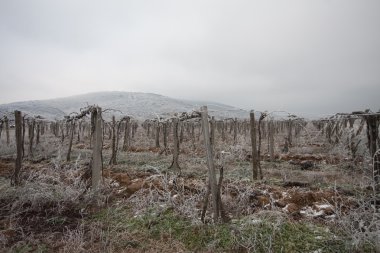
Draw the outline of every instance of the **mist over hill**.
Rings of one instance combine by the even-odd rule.
[[[179,112],[190,112],[194,110],[198,110],[202,105],[208,105],[209,114],[218,118],[231,118],[229,117],[245,118],[249,117],[249,112],[245,110],[240,109],[227,105],[218,103],[203,101],[193,101],[176,99],[152,93],[130,92],[123,92],[113,91],[111,92],[98,92],[60,98],[45,100],[40,100],[26,101],[4,104],[0,104],[0,117],[6,113],[12,112],[15,110],[19,110],[29,115],[34,116],[39,115],[47,119],[61,119],[65,116],[73,112],[79,112],[80,108],[84,108],[88,105],[97,105],[105,109],[111,109],[104,114],[104,118],[109,118],[113,115],[117,116],[126,115],[139,119],[145,119],[154,118],[158,116],[166,117]]]

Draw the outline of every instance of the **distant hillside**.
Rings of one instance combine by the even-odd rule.
[[[207,102],[200,102],[175,99],[160,95],[150,93],[128,92],[118,92],[99,92],[54,99],[18,102],[0,105],[0,116],[6,112],[12,112],[15,110],[19,110],[30,115],[39,115],[49,119],[61,119],[72,112],[79,112],[80,108],[86,107],[88,105],[98,105],[104,109],[113,109],[116,111],[110,111],[104,116],[108,118],[112,116],[129,115],[139,119],[147,119],[159,116],[167,116],[177,112],[190,112],[198,109],[203,105],[207,105],[210,114],[218,118],[225,118],[230,117],[245,118],[250,115],[247,111],[223,104]]]

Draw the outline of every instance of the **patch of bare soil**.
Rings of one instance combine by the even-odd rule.
[[[0,162],[0,177],[10,177],[12,174],[15,166],[14,161],[13,161],[9,159],[1,159]]]

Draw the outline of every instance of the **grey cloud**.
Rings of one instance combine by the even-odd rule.
[[[245,108],[297,111],[321,114],[369,108],[377,110],[380,104],[374,94],[380,94],[380,31],[378,27],[380,23],[380,2],[376,0],[267,1],[199,1],[58,1],[42,0],[30,1],[14,0],[0,2],[0,87],[2,91],[0,101],[9,102],[17,100],[49,98],[100,90],[117,90],[154,92],[178,98],[201,100],[212,100]],[[21,90],[14,87],[29,87]]]

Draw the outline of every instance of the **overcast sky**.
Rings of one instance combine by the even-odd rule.
[[[42,0],[0,0],[0,103],[36,99],[53,98],[90,92],[111,90],[151,92],[182,99],[207,100],[224,103],[246,109],[267,110],[283,110],[296,113],[323,114],[370,108],[374,110],[380,110],[380,0],[264,0],[260,1],[214,0],[163,1],[151,0],[120,1]]]

